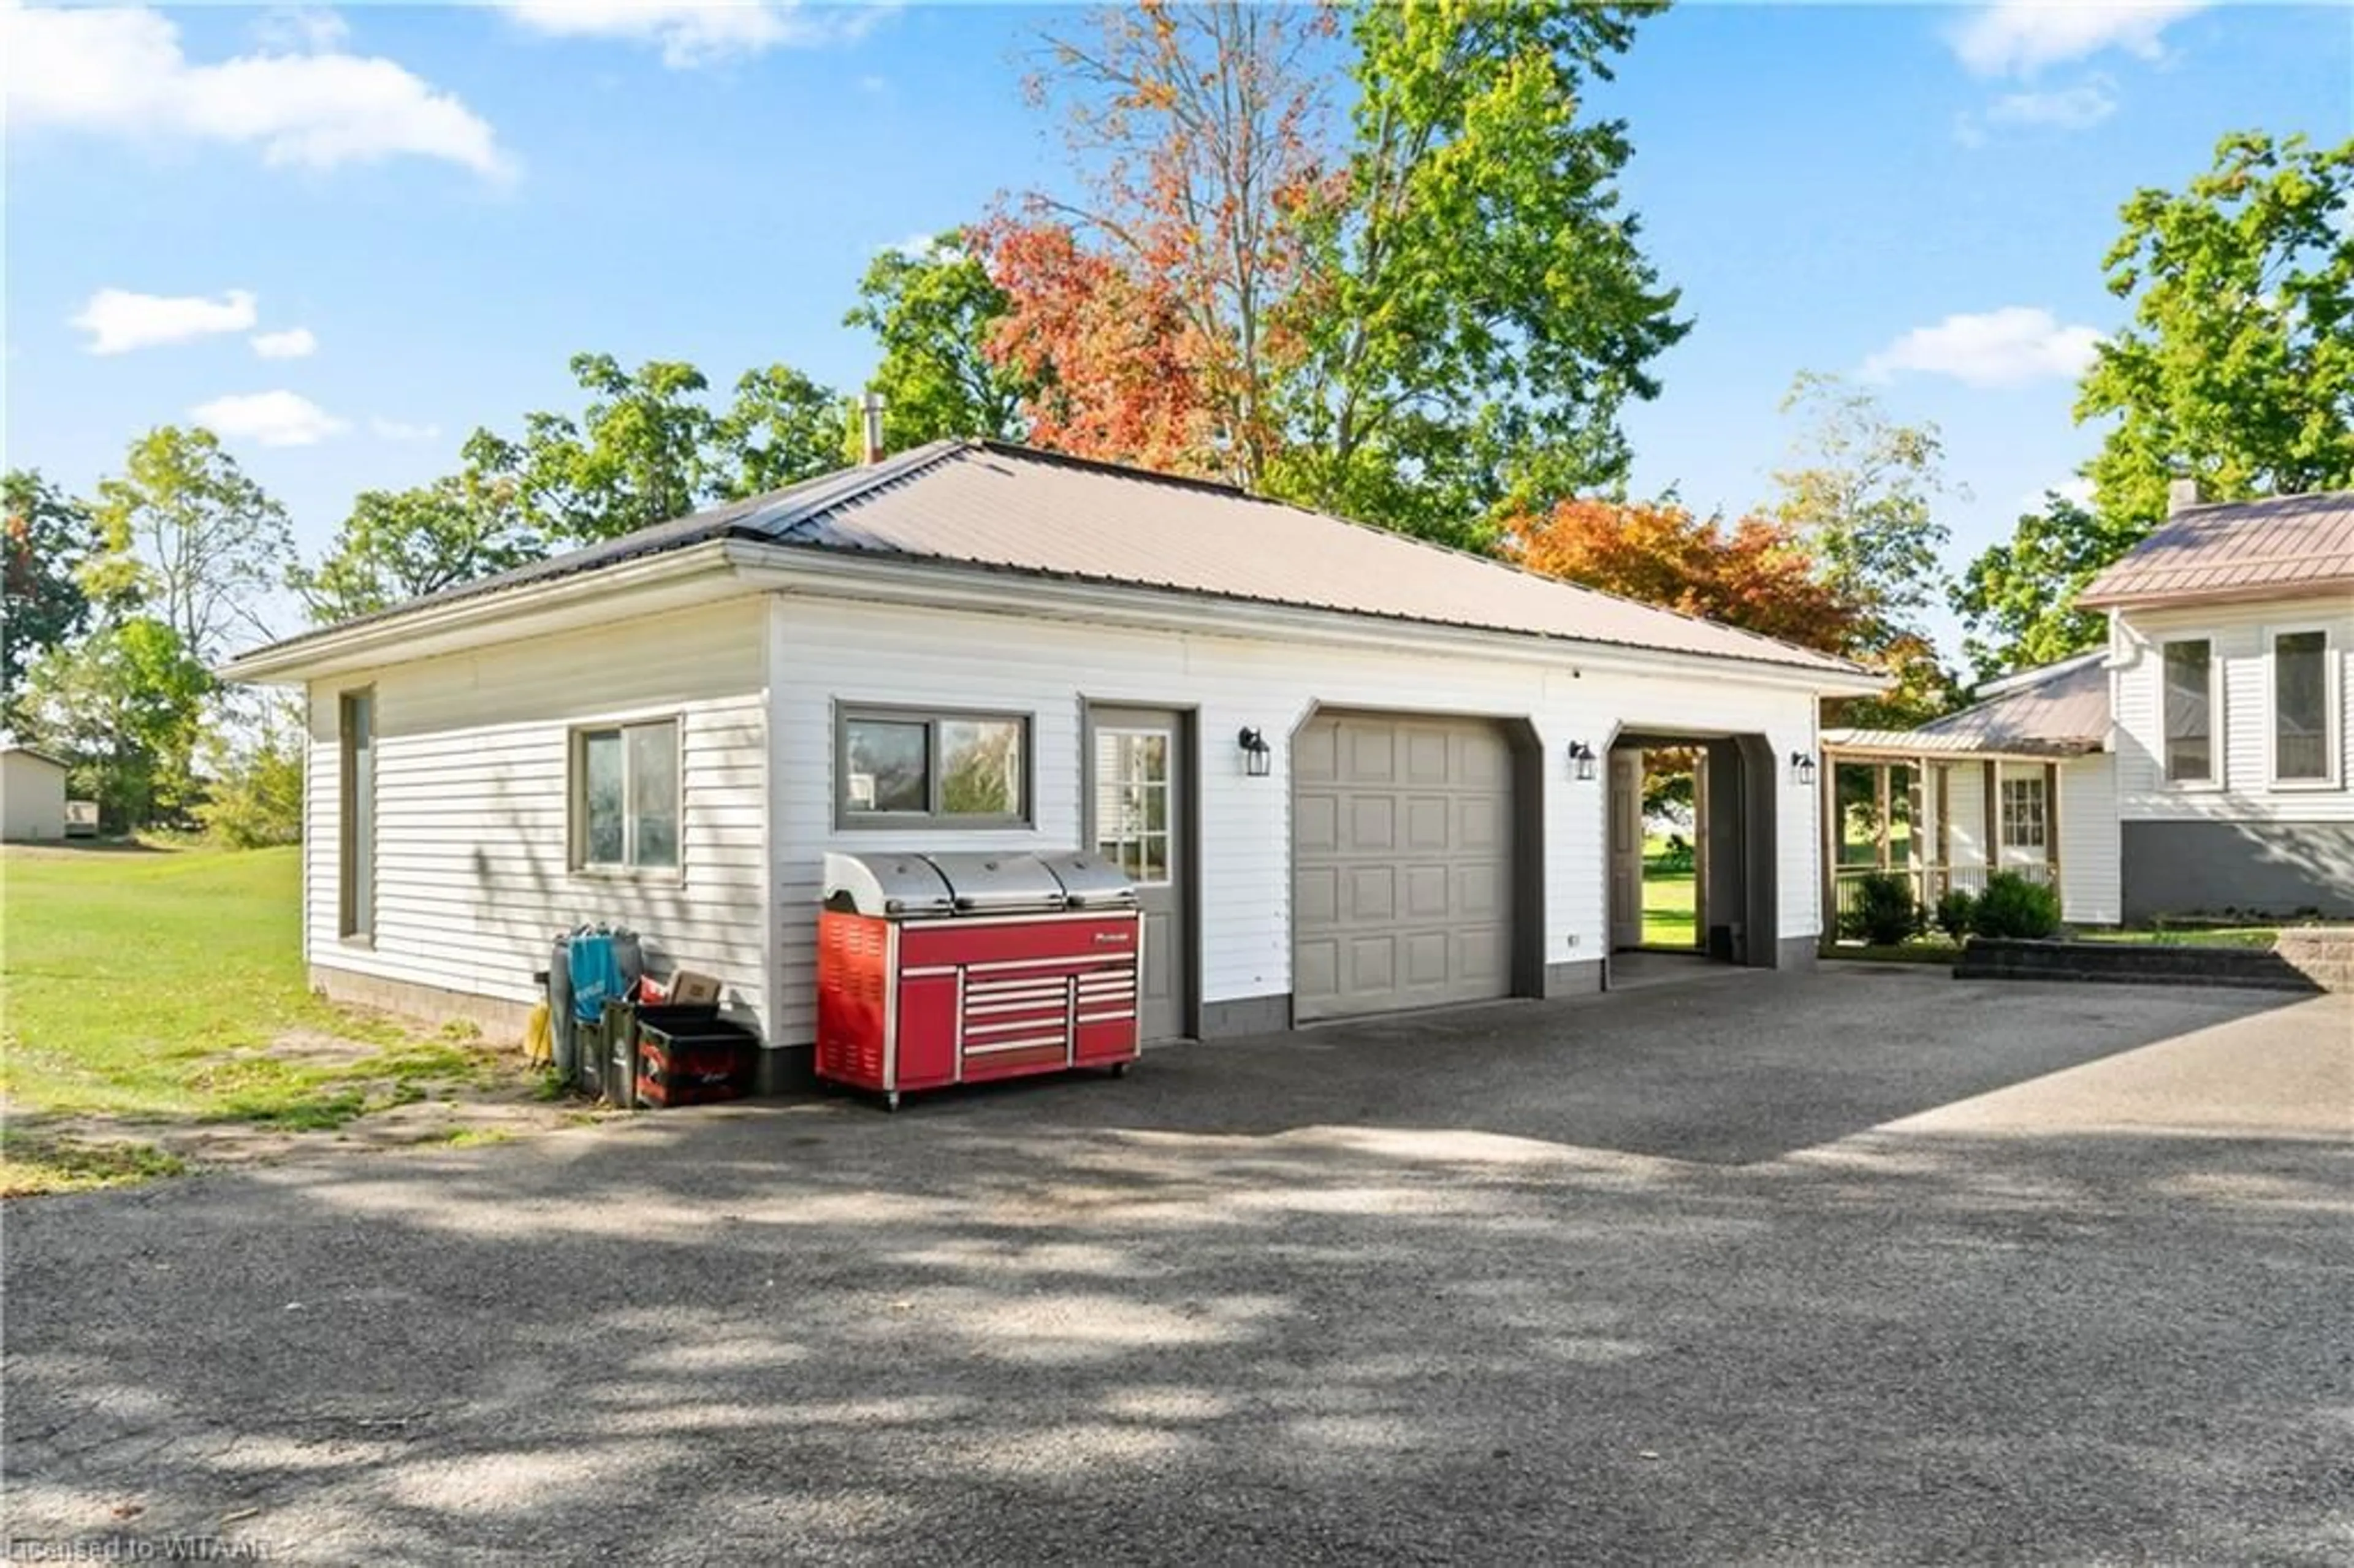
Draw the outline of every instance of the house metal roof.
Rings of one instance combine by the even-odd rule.
[[[1829,730],[1823,743],[1834,749],[1935,755],[1988,755],[2055,758],[2087,754],[2104,749],[2110,731],[2109,678],[2105,652],[2098,651],[2006,677],[1991,685],[1996,695],[1909,731]]]
[[[1727,658],[1852,677],[1860,667],[1834,656],[1542,577],[1493,560],[1243,493],[1225,485],[1078,459],[995,440],[951,440],[673,521],[379,612],[375,620],[719,539],[991,569],[1026,575],[1638,649]],[[343,627],[274,644],[273,652]]]
[[[2179,512],[2100,575],[2077,597],[2080,609],[2101,609],[2117,606],[2309,595],[2338,588],[2354,594],[2354,492],[2332,492],[2192,506]]]

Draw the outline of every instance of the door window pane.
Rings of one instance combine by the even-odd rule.
[[[950,816],[1013,816],[1021,813],[1023,801],[1023,724],[1012,719],[942,719],[938,725],[942,788],[941,812]]]
[[[1094,787],[1097,853],[1139,885],[1164,885],[1172,881],[1172,738],[1167,732],[1100,729],[1096,736]]]
[[[2204,641],[2169,642],[2164,649],[2165,766],[2168,781],[2207,782],[2215,779],[2211,673],[2211,644]]]
[[[626,766],[621,733],[617,730],[589,733],[582,737],[582,762],[584,824],[581,853],[584,864],[613,865],[623,863],[625,853],[625,825]]]
[[[846,774],[845,810],[852,814],[922,813],[930,810],[928,764],[928,726],[921,721],[892,721],[852,717],[845,722]]]
[[[671,723],[631,727],[628,732],[628,791],[631,831],[631,864],[642,866],[675,867],[678,863],[678,787],[675,726]]]
[[[2327,634],[2317,630],[2283,634],[2274,639],[2274,774],[2277,779],[2291,780],[2326,780],[2330,774],[2327,661]]]

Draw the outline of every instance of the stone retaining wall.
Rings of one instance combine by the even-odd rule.
[[[2059,980],[2239,987],[2305,992],[2354,991],[2354,928],[2285,929],[2274,949],[2112,942],[1970,938],[1953,971],[1956,978]]]

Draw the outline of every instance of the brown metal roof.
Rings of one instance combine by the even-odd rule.
[[[2163,602],[2302,596],[2338,589],[2354,593],[2354,492],[2334,492],[2195,506],[2179,512],[2094,579],[2078,598],[2078,607],[2088,609]]]
[[[1034,577],[1181,591],[1231,599],[1648,650],[1729,658],[1851,677],[1860,667],[1830,655],[1532,574],[1502,563],[1202,482],[1063,456],[1004,442],[940,441],[885,461],[622,536],[366,618],[373,620],[721,538],[995,569]],[[276,645],[281,649],[340,629],[331,628]]]
[[[1831,730],[1824,733],[1825,745],[1834,749],[2026,757],[2067,757],[2099,751],[2106,745],[2112,714],[2105,652],[2094,652],[2004,678],[1986,700],[1909,731]]]

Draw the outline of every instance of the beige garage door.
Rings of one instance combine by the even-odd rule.
[[[1299,733],[1294,757],[1294,1012],[1299,1022],[1502,997],[1511,994],[1511,754],[1503,734],[1491,723],[1386,715],[1320,715]]]

